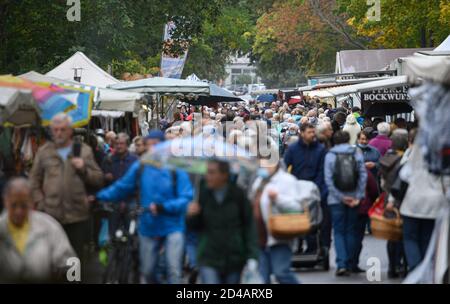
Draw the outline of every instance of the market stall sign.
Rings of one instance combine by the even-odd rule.
[[[408,93],[409,86],[401,86],[403,87],[389,88],[381,89],[364,92],[361,93],[361,101],[366,102],[409,102],[411,99]]]

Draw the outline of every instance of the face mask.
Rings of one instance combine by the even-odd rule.
[[[358,144],[358,148],[359,147],[362,149],[366,149],[368,146],[368,144]]]
[[[269,175],[269,171],[265,168],[259,168],[257,171],[257,176],[262,178],[264,179],[268,178],[270,174]]]
[[[297,132],[295,131],[289,131],[289,135],[293,136],[297,135]]]

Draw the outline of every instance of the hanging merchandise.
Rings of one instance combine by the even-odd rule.
[[[450,115],[448,114],[450,109],[450,89],[443,85],[435,83],[427,82],[419,87],[409,90],[415,110],[420,120],[420,129],[417,140],[422,149],[423,154],[428,166],[430,172],[440,175],[450,175]]]

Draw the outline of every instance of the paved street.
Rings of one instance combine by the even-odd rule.
[[[360,259],[360,268],[367,269],[367,260],[371,257],[376,257],[380,259],[381,265],[381,282],[371,282],[367,280],[366,273],[358,274],[353,274],[349,277],[336,277],[335,274],[336,267],[335,262],[335,257],[334,246],[330,253],[330,271],[327,272],[322,270],[318,267],[314,269],[303,269],[297,270],[298,276],[302,283],[307,284],[367,284],[371,283],[392,284],[397,284],[401,283],[401,279],[387,279],[388,259],[386,249],[386,241],[377,239],[371,236],[366,236],[364,240],[363,250]]]

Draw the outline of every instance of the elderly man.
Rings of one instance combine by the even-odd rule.
[[[324,145],[327,149],[327,150],[331,149],[333,145],[332,142],[333,130],[332,126],[330,122],[322,122],[317,126],[316,130],[316,134],[318,141]]]
[[[114,155],[108,155],[103,161],[102,165],[102,169],[105,174],[105,181],[110,184],[123,176],[131,165],[133,163],[138,159],[137,156],[129,152],[129,145],[130,139],[128,135],[124,133],[119,133],[115,142],[115,151]]]
[[[91,148],[84,143],[74,144],[72,138],[73,132],[71,119],[66,113],[60,113],[53,117],[50,127],[53,141],[47,143],[38,150],[30,174],[33,200],[38,210],[42,211],[54,217],[63,227],[70,241],[78,256],[82,259],[83,247],[89,242],[90,228],[90,208],[88,200],[88,191],[93,191],[101,187],[103,183],[103,174],[95,160]]]
[[[32,283],[55,282],[66,278],[67,263],[68,259],[76,256],[60,224],[51,217],[43,213],[32,210],[33,204],[30,185],[25,178],[16,178],[9,181],[4,190],[3,198],[5,203],[6,211],[0,218],[0,283]]]

